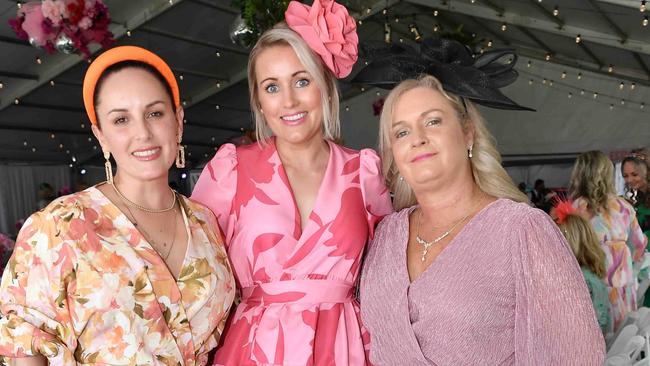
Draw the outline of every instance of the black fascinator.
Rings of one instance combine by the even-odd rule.
[[[490,108],[534,111],[533,109],[519,105],[501,93],[498,89],[514,82],[519,75],[514,68],[518,56],[510,49],[488,51],[474,57],[470,49],[457,41],[448,39],[430,38],[419,43],[417,49],[405,44],[389,44],[379,41],[366,41],[360,46],[362,54],[368,63],[355,77],[352,82],[380,87],[386,89],[391,89],[404,80],[416,78],[423,74],[434,76],[441,82],[445,90]],[[505,57],[511,57],[510,63],[498,62]]]

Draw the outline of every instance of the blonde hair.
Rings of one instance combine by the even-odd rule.
[[[569,189],[571,198],[574,199],[581,197],[587,201],[587,209],[593,214],[600,212],[606,212],[608,209],[608,198],[615,193],[614,186],[614,170],[613,163],[605,154],[600,151],[591,151],[580,154],[577,158],[572,170]]]
[[[474,131],[473,156],[470,161],[473,178],[478,187],[487,194],[498,198],[507,198],[517,202],[528,202],[528,197],[517,188],[501,164],[501,159],[495,145],[494,139],[488,130],[482,117],[473,103],[445,91],[440,83],[435,77],[428,75],[423,75],[417,79],[405,80],[392,90],[384,104],[380,119],[379,143],[382,160],[382,167],[386,182],[394,195],[393,207],[397,210],[411,206],[417,203],[413,190],[404,182],[399,180],[399,173],[395,163],[391,148],[390,132],[395,105],[406,92],[419,87],[429,88],[439,92],[449,101],[459,117],[464,132],[473,127]]]
[[[339,93],[334,75],[326,67],[319,56],[313,52],[306,42],[283,22],[263,33],[251,51],[249,56],[248,71],[248,82],[251,108],[255,122],[257,142],[263,142],[271,136],[272,132],[266,123],[260,109],[258,98],[259,89],[255,70],[257,59],[264,50],[281,45],[287,45],[291,47],[306,70],[314,80],[321,92],[323,116],[323,138],[335,141],[340,140],[339,99]]]
[[[589,222],[584,218],[577,214],[568,214],[563,222],[559,226],[567,240],[580,266],[585,266],[600,278],[604,278],[606,274],[605,261],[605,254],[596,235]]]

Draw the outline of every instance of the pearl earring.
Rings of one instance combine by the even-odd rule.
[[[473,156],[473,152],[472,154],[473,149],[473,145],[470,145],[468,151],[468,157],[471,159]]]

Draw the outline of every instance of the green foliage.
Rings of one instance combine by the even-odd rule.
[[[232,0],[233,5],[241,10],[242,17],[248,27],[252,30],[251,39],[248,40],[249,44],[253,44],[265,30],[269,29],[279,22],[284,20],[284,14],[289,4],[289,0]]]

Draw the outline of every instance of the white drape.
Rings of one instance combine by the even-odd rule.
[[[18,219],[25,219],[32,213],[38,209],[37,203],[38,199],[37,193],[38,187],[41,183],[47,182],[54,188],[55,192],[64,186],[71,187],[71,176],[69,166],[43,166],[31,165],[27,166],[5,165],[0,165],[0,232],[12,235],[16,234],[15,224]]]

